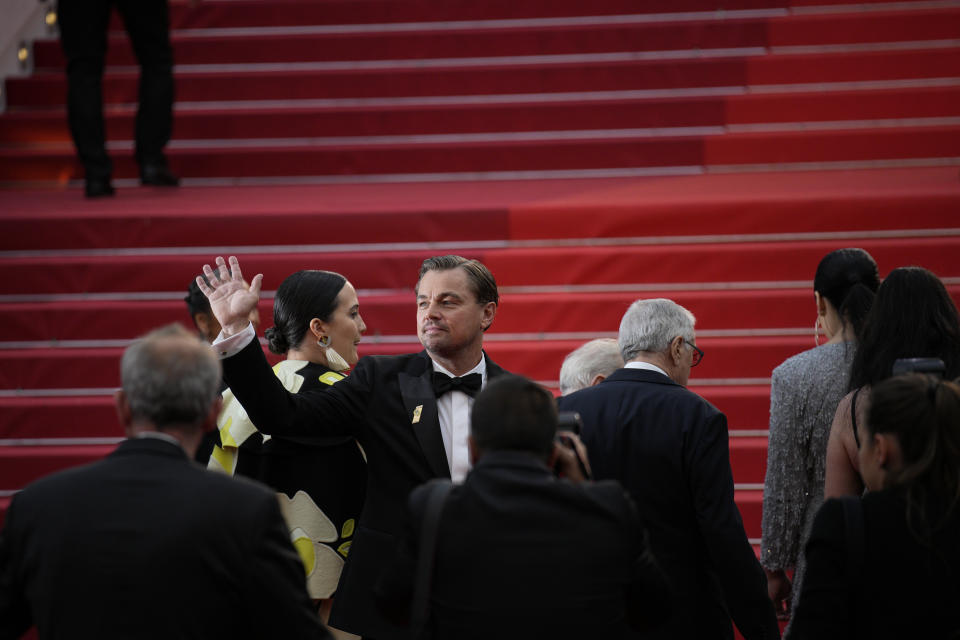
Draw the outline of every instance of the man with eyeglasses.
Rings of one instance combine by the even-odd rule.
[[[676,600],[670,621],[647,638],[681,639],[733,638],[731,617],[745,640],[780,638],[773,606],[767,595],[765,575],[750,546],[734,498],[734,487],[729,458],[727,423],[724,414],[701,397],[685,388],[692,368],[702,360],[704,353],[696,344],[694,317],[688,310],[665,298],[634,301],[621,320],[618,342],[626,364],[601,383],[558,399],[560,411],[577,411],[583,420],[582,435],[595,479],[618,479],[632,496],[649,531],[651,549],[671,582]]]

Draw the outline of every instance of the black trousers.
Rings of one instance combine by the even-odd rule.
[[[62,45],[67,61],[68,94],[67,99],[69,127],[81,162],[85,168],[87,178],[109,178],[112,173],[112,164],[105,147],[102,83],[107,47],[107,32],[112,6],[116,6],[122,18],[140,66],[139,102],[135,128],[135,155],[140,164],[165,164],[163,149],[171,138],[174,89],[172,72],[173,58],[169,35],[169,16],[167,0],[58,0],[58,17]]]

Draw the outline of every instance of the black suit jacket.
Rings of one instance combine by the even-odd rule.
[[[367,495],[357,530],[337,590],[330,625],[356,634],[378,638],[403,637],[406,632],[381,618],[372,597],[375,581],[394,558],[408,494],[417,486],[436,477],[451,477],[440,430],[436,399],[431,385],[432,362],[426,352],[396,356],[369,356],[361,359],[349,377],[328,388],[289,394],[273,373],[256,340],[239,353],[223,360],[225,378],[255,425],[270,425],[273,434],[322,439],[333,435],[354,435],[362,445],[368,460]],[[505,372],[485,356],[488,380]]]
[[[582,439],[587,448],[594,476],[598,479],[618,479],[634,499],[650,534],[651,547],[660,565],[671,580],[678,599],[674,617],[657,637],[676,639],[732,638],[731,616],[746,640],[780,637],[774,611],[766,593],[766,578],[749,544],[734,498],[726,417],[710,403],[658,372],[622,368],[598,385],[559,399],[560,410],[580,412],[583,422]]]
[[[669,616],[670,598],[665,580],[647,548],[645,533],[632,502],[617,482],[573,484],[556,478],[543,462],[523,452],[499,451],[485,454],[461,485],[453,487],[444,506],[438,531],[431,605],[436,640],[507,638],[630,638],[628,627],[649,627]],[[410,496],[406,535],[398,560],[381,582],[378,594],[382,605],[402,615],[409,606],[429,485],[416,489]]]
[[[274,492],[258,484],[209,472],[192,463],[178,446],[153,437],[123,441],[116,451],[97,463],[55,474],[35,482],[14,497],[0,539],[0,639],[16,638],[34,622],[42,639],[67,638],[172,638],[221,639],[282,637],[299,638],[328,638],[307,596],[302,565],[291,544]]]

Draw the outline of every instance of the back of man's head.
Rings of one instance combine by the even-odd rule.
[[[552,453],[557,427],[557,410],[553,396],[541,386],[523,377],[511,375],[503,375],[490,381],[474,402],[471,415],[471,437],[480,454],[501,450],[522,451],[546,458]]]
[[[219,393],[221,374],[220,364],[210,347],[180,325],[174,324],[157,329],[138,339],[125,350],[121,363],[122,388],[134,422],[148,425],[161,430],[169,426],[188,427],[199,426],[208,415]]]
[[[602,338],[589,341],[568,354],[565,358],[561,367],[559,377],[559,386],[561,394],[565,395],[592,385],[598,381],[606,378],[617,369],[623,367],[624,363],[617,340],[610,338]]]
[[[694,326],[695,318],[691,312],[669,299],[659,298],[637,300],[629,308],[622,318],[619,330],[618,343],[624,362],[631,362],[642,352],[655,353],[662,352],[668,349],[672,340],[678,336],[682,336],[686,340],[693,342],[695,338]]]

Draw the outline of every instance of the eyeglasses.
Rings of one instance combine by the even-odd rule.
[[[704,353],[701,349],[688,340],[684,340],[686,344],[690,346],[694,351],[691,367],[697,366],[703,359]]]

